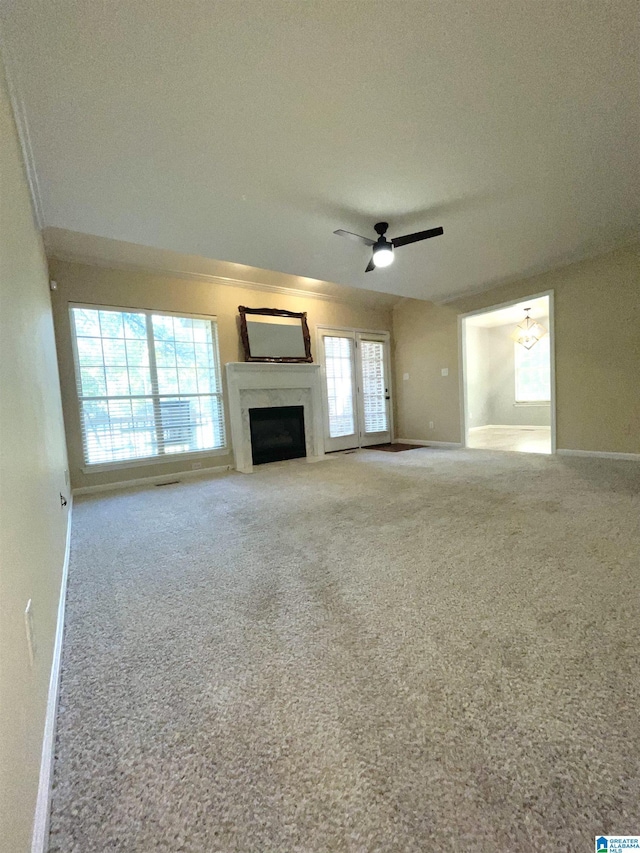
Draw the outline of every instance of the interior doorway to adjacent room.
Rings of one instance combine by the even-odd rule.
[[[549,454],[555,452],[555,411],[553,293],[548,292],[525,299],[503,304],[461,316],[460,325],[462,380],[462,431],[465,447]]]

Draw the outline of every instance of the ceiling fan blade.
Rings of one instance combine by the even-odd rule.
[[[396,248],[412,243],[442,235],[444,231],[442,227],[435,228],[391,239],[392,245]]]
[[[373,261],[373,258],[371,258],[367,267],[366,266],[365,272],[369,272],[375,269],[375,265]]]
[[[335,234],[361,243],[367,246],[371,246],[375,245],[375,241],[371,239],[340,229],[333,232]]]

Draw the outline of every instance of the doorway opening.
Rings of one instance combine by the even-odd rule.
[[[339,328],[317,327],[319,360],[322,367],[325,429],[325,451],[330,452],[390,443],[392,439],[392,414],[388,332],[370,332]]]
[[[465,446],[471,448],[549,454],[555,452],[555,403],[553,293],[548,292],[461,316],[460,323],[462,382],[462,431]]]

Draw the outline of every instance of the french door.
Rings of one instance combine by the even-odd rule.
[[[389,442],[391,438],[391,402],[389,378],[389,334],[322,328],[318,330],[320,357],[323,370],[325,413],[325,448],[328,452]]]

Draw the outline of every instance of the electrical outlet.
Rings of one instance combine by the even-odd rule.
[[[405,381],[409,380],[409,373],[404,373],[403,376],[403,381]]]
[[[30,664],[33,668],[37,649],[36,645],[32,612],[32,599],[28,600],[24,613],[24,616],[27,642]]]
[[[202,463],[200,462],[193,462],[191,466],[192,470],[198,470],[202,468]]]
[[[442,368],[441,371],[441,375],[444,377],[448,376],[449,372],[448,368]]]
[[[434,423],[435,422],[431,421],[429,423],[429,429],[433,430],[434,428]]]

